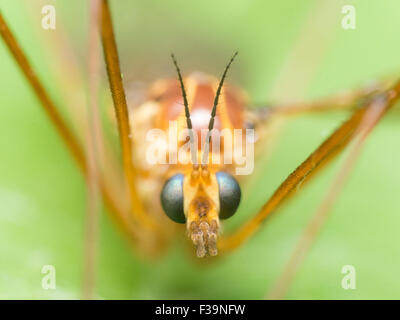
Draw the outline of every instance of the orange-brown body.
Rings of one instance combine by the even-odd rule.
[[[134,163],[139,173],[137,188],[143,201],[146,212],[159,220],[165,230],[172,236],[177,225],[169,220],[162,211],[159,198],[163,184],[171,176],[179,172],[191,178],[185,179],[185,208],[192,213],[191,217],[187,217],[188,221],[195,221],[196,227],[188,222],[187,226],[189,234],[205,225],[200,226],[201,222],[205,219],[209,228],[217,235],[219,229],[218,208],[218,188],[213,173],[219,171],[234,172],[236,164],[233,158],[232,163],[224,164],[222,158],[227,148],[233,148],[221,139],[219,164],[211,161],[214,152],[212,142],[210,148],[210,162],[206,170],[193,172],[193,166],[190,161],[190,149],[180,155],[187,158],[187,163],[170,163],[171,158],[180,156],[171,154],[179,151],[176,149],[170,150],[165,159],[167,163],[149,163],[146,155],[149,151],[149,133],[153,128],[166,133],[159,141],[160,150],[164,148],[169,148],[169,142],[168,130],[172,127],[171,122],[176,121],[178,136],[187,130],[181,89],[176,78],[156,81],[149,90],[149,101],[135,108],[131,118],[131,127],[135,128],[132,133]],[[201,163],[202,148],[201,131],[207,129],[219,79],[200,73],[195,73],[184,79],[188,100],[193,129],[199,137],[197,147],[198,163]],[[247,101],[245,94],[239,89],[225,86],[222,92],[216,114],[214,127],[217,131],[238,129],[243,130],[245,126],[245,112]],[[184,139],[176,144],[178,149],[188,142]],[[205,209],[208,214],[203,214]]]

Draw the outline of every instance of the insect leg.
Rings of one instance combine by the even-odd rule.
[[[324,98],[307,103],[296,103],[274,106],[267,109],[269,114],[287,116],[310,112],[323,112],[340,110],[351,109],[365,105],[365,101],[378,93],[388,90],[393,83],[393,79],[389,79],[377,82],[352,90],[340,93],[336,95]]]
[[[299,185],[306,182],[326,164],[342,151],[347,144],[352,140],[354,133],[362,122],[367,111],[373,106],[375,99],[371,101],[366,101],[367,105],[363,108],[356,109],[346,122],[345,122],[329,137],[295,170],[288,176],[264,205],[258,213],[234,233],[222,238],[219,243],[219,247],[221,251],[230,251],[236,248],[242,244],[259,229],[261,225],[269,215],[277,210],[281,204],[285,202],[293,193]],[[400,82],[397,82],[391,89],[378,95],[378,98],[385,99],[384,109],[379,119],[393,106],[395,101],[398,100],[400,93]]]
[[[275,116],[282,117],[294,116],[306,113],[326,112],[353,109],[365,105],[365,101],[378,93],[388,90],[393,83],[393,79],[386,79],[381,81],[377,82],[331,96],[325,97],[314,101],[302,103],[289,103],[274,105],[263,106],[261,105],[249,110],[246,117],[250,124],[256,128],[265,124]]]
[[[49,52],[51,57],[48,61],[52,75],[61,89],[62,99],[65,103],[65,106],[71,119],[71,128],[77,136],[80,141],[87,141],[86,137],[89,130],[90,123],[92,123],[95,130],[97,155],[100,169],[114,198],[118,198],[118,202],[122,208],[129,208],[129,203],[126,198],[120,196],[124,187],[121,168],[111,146],[111,142],[107,138],[102,127],[100,111],[96,108],[90,112],[85,106],[87,103],[87,99],[84,88],[87,86],[86,81],[78,61],[77,55],[65,30],[63,29],[64,21],[61,21],[62,15],[57,16],[58,25],[56,29],[51,32],[43,32],[43,30],[39,25],[35,24],[36,37],[43,42],[44,49]],[[33,20],[36,16],[38,8],[38,2],[29,2],[27,5]],[[90,71],[87,76],[91,77]],[[89,61],[93,60],[90,56]]]
[[[132,161],[132,152],[131,131],[125,94],[123,86],[119,61],[117,48],[112,23],[111,14],[107,0],[102,0],[101,5],[101,30],[100,30],[102,41],[104,54],[109,82],[113,100],[118,126],[120,141],[122,151],[123,165],[126,181],[128,186],[132,209],[132,213],[138,225],[153,231],[160,231],[160,227],[153,218],[145,213],[142,202],[139,197],[135,183],[135,179],[137,173]]]
[[[294,277],[298,269],[302,263],[316,238],[326,221],[330,213],[332,207],[344,185],[353,167],[368,136],[374,128],[385,111],[387,101],[386,97],[378,95],[371,103],[356,131],[353,135],[349,153],[346,159],[342,165],[335,179],[323,200],[305,228],[303,234],[295,246],[286,265],[276,283],[268,294],[267,299],[280,299],[284,297],[291,284]]]
[[[61,116],[57,108],[40,81],[28,60],[8,26],[0,12],[0,34],[11,53],[15,61],[18,65],[29,83],[40,102],[46,114],[50,119],[65,144],[71,153],[78,166],[86,178],[88,173],[87,170],[85,154],[77,139],[65,122]],[[134,233],[132,222],[129,215],[121,209],[117,200],[113,196],[104,180],[101,178],[100,185],[102,194],[107,205],[111,211],[115,212],[115,218],[122,229],[129,237],[132,243]]]

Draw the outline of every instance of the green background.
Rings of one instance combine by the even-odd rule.
[[[329,0],[234,1],[230,0],[205,1],[111,1],[112,10],[120,52],[124,81],[143,80],[146,84],[160,77],[175,76],[169,55],[174,50],[185,73],[197,70],[219,75],[232,53],[238,49],[240,53],[228,81],[244,88],[255,105],[277,98],[270,92],[282,66],[292,52],[302,26],[311,22],[313,46],[308,47],[310,55],[325,39],[328,43],[312,64],[314,69],[311,80],[298,98],[309,99],[327,95],[390,75],[398,75],[400,64],[400,4],[397,0],[337,1],[327,9],[332,25],[327,21],[313,25],[317,18],[311,13],[315,6]],[[84,181],[2,42],[0,48],[0,298],[81,298],[83,234],[86,195]],[[400,299],[400,232],[400,199],[398,195],[400,176],[400,136],[398,113],[394,109],[379,125],[370,137],[328,221],[297,274],[286,297],[290,299]],[[174,245],[161,259],[150,261],[132,252],[123,237],[105,213],[102,217],[97,270],[97,297],[108,299],[152,298],[207,299],[259,299],[264,297],[277,279],[305,225],[326,192],[341,163],[337,161],[269,220],[249,242],[229,256],[204,266],[190,259],[182,244]],[[67,89],[58,85],[51,73],[51,46],[47,31],[40,28],[42,4],[53,4],[57,11],[57,23],[61,25],[73,45],[84,74],[86,65],[88,7],[85,1],[0,0],[1,10],[54,99],[63,106],[62,91]],[[256,212],[279,184],[349,113],[343,112],[307,115],[288,120],[270,157],[265,161],[259,161],[238,213],[225,226],[230,231]],[[57,289],[47,291],[41,288],[42,267],[49,264],[56,267]],[[346,3],[356,7],[356,30],[341,29],[342,7]],[[343,265],[353,265],[356,270],[356,290],[344,290],[341,286]],[[291,95],[281,89],[282,101]]]

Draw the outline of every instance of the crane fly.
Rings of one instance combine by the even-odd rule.
[[[125,95],[108,1],[99,2],[99,26],[121,148],[123,176],[118,184],[124,186],[113,191],[113,182],[109,181],[107,173],[100,172],[98,182],[102,196],[112,215],[135,248],[149,255],[160,254],[179,234],[186,233],[198,258],[208,258],[228,253],[242,245],[255,233],[270,214],[275,212],[297,188],[311,178],[348,145],[364,139],[383,116],[398,100],[400,92],[400,82],[384,81],[371,87],[367,87],[312,103],[251,109],[245,93],[241,89],[224,85],[226,75],[238,53],[233,55],[219,78],[199,72],[183,77],[176,57],[172,54],[172,62],[178,78],[158,80],[150,87],[148,101],[131,109]],[[308,157],[286,178],[256,214],[234,232],[226,235],[222,230],[222,220],[231,217],[239,207],[241,196],[240,179],[234,172],[240,165],[234,161],[227,163],[220,161],[227,151],[235,153],[235,148],[223,141],[217,163],[213,163],[217,136],[214,132],[226,129],[228,133],[237,130],[243,133],[248,129],[255,130],[257,138],[255,148],[261,149],[265,141],[264,132],[276,118],[307,112],[326,111],[346,108],[352,110],[351,116],[341,125]],[[0,30],[2,37],[41,103],[44,109],[85,176],[89,176],[87,157],[78,139],[65,122],[36,75],[25,54],[19,46],[4,18],[0,14]],[[187,138],[177,143],[178,147],[187,146],[182,155],[186,162],[169,164],[150,164],[145,156],[149,146],[146,138],[150,130],[157,129],[166,133],[175,120],[179,137],[184,130]],[[161,150],[171,141],[158,141]],[[201,131],[206,131],[205,139],[197,139]],[[246,135],[241,135],[242,143],[247,141]],[[174,156],[169,153],[168,160]]]

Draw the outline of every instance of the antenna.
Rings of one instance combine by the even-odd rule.
[[[178,73],[178,77],[180,84],[185,110],[185,114],[187,126],[189,133],[189,137],[191,153],[192,161],[193,165],[197,165],[197,158],[196,151],[194,143],[194,137],[190,115],[187,98],[186,92],[183,81],[179,66],[178,65],[177,61],[173,53],[172,52],[171,56],[177,72]]]
[[[217,89],[211,114],[211,117],[209,122],[207,135],[205,140],[204,151],[202,159],[202,165],[206,165],[208,161],[209,149],[211,138],[211,132],[213,128],[216,114],[216,109],[218,104],[219,98],[221,91],[227,72],[229,69],[232,63],[238,54],[237,50],[230,60],[226,67],[219,83],[219,85]]]

